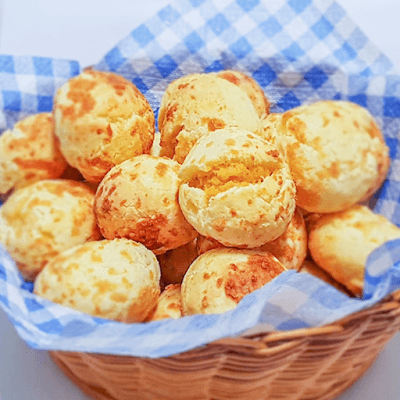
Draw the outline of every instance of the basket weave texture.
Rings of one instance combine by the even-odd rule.
[[[388,342],[400,329],[400,289],[374,306],[351,315],[335,323],[321,327],[271,333],[245,338],[227,338],[187,352],[169,357],[154,359],[136,357],[53,351],[49,354],[65,374],[86,393],[98,400],[129,400],[133,399],[180,400],[209,400],[214,399],[225,400],[251,399],[278,400],[327,400],[335,398],[364,374]]]

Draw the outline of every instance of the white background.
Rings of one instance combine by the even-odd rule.
[[[46,56],[80,61],[81,68],[97,63],[103,56],[140,23],[144,22],[168,2],[167,0],[151,0],[147,1],[129,0],[70,0],[66,1],[48,0],[0,0],[0,54]],[[47,353],[30,349],[20,340],[4,313],[0,309],[0,400],[88,400],[52,363]],[[400,0],[338,0],[348,14],[378,48],[390,58],[400,72]],[[337,400],[400,400],[400,333],[388,345],[368,373]]]

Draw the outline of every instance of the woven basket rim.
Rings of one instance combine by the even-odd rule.
[[[339,334],[347,329],[356,328],[359,322],[377,315],[383,315],[387,318],[393,319],[400,314],[400,288],[398,290],[387,295],[383,299],[377,303],[359,311],[353,313],[334,322],[316,327],[301,328],[285,331],[274,331],[246,336],[222,338],[187,351],[155,359],[166,359],[179,358],[200,351],[206,347],[214,347],[218,348],[225,347],[239,348],[259,351],[261,353],[266,349],[270,350],[276,346],[281,351],[282,347],[289,346],[302,340],[320,337],[331,334]],[[107,353],[92,353],[78,352],[96,357],[131,357],[141,359],[151,359],[153,358]],[[77,353],[75,352],[56,350],[50,350],[49,353]],[[400,332],[400,324],[398,330]]]

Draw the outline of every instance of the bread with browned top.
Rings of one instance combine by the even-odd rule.
[[[154,113],[146,99],[133,83],[115,73],[90,70],[86,70],[63,85],[56,93],[53,112],[55,121],[55,133],[60,143],[61,150],[70,165],[78,169],[87,180],[93,182],[99,182],[112,167],[134,156],[149,153],[152,145],[155,131],[155,124]]]

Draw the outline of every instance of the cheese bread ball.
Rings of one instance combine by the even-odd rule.
[[[189,268],[183,280],[181,289],[182,309],[184,315],[222,313],[235,308],[243,297],[271,281],[282,272],[285,271],[285,267],[270,253],[247,250],[221,248],[208,251],[197,258]]]
[[[365,109],[353,103],[342,101],[321,101],[308,105],[304,105],[288,111],[282,115],[281,132],[284,137],[286,149],[286,158],[289,164],[297,190],[297,204],[309,212],[324,213],[341,211],[372,195],[382,183],[387,173],[389,165],[388,148],[385,143],[382,134],[370,113]]]
[[[212,74],[192,74],[178,79],[171,83],[167,88],[162,99],[159,111],[158,124],[161,135],[160,143],[161,149],[160,155],[175,159],[179,164],[183,162],[189,151],[200,137],[207,133],[216,131],[226,127],[236,127],[258,133],[261,129],[261,122],[251,101],[244,91],[227,80],[218,77]]]
[[[182,317],[181,290],[181,284],[172,284],[167,286],[161,294],[157,301],[156,306],[147,318],[146,320],[147,322],[159,320],[166,319],[170,318],[177,319]]]
[[[54,103],[55,133],[59,140],[61,150],[70,165],[78,169],[87,180],[93,182],[99,182],[112,167],[133,156],[150,152],[155,130],[154,114],[147,100],[134,84],[122,77],[112,73],[91,70],[87,70],[71,79],[57,91]]]
[[[60,151],[54,135],[54,122],[51,113],[41,113],[27,117],[16,123],[13,129],[4,131],[0,138],[0,194],[5,194],[11,190],[21,188],[40,180],[57,178],[61,176],[67,166],[66,161]]]
[[[181,246],[191,241],[197,236],[197,231],[185,220],[178,203],[178,189],[180,182],[178,175],[180,165],[171,159],[151,156],[152,155],[141,155],[127,160],[111,169],[104,178],[97,189],[95,201],[95,213],[101,231],[104,237],[108,239],[125,237],[142,243],[156,254],[161,254],[167,251]]]
[[[0,209],[0,241],[15,260],[21,273],[26,280],[33,280],[39,272],[52,258],[61,252],[74,246],[86,242],[100,239],[101,235],[97,226],[93,212],[94,194],[84,183],[66,180],[44,180],[18,190],[14,192]]]
[[[157,260],[153,253],[140,244],[126,239],[116,239],[111,241],[107,240],[86,243],[69,249],[51,260],[39,274],[34,285],[34,293],[51,301],[97,317],[101,317],[127,323],[142,322],[156,305],[160,292],[159,282],[160,272]]]
[[[362,295],[365,265],[367,258],[371,252],[387,241],[400,238],[400,229],[383,216],[375,213],[365,206],[358,205],[341,212],[323,215],[311,224],[308,244],[311,256],[316,263],[336,280],[343,285],[356,296]]]
[[[167,284],[177,283],[181,283],[186,272],[189,267],[194,260],[197,256],[197,238],[192,241],[186,244],[175,249],[170,250],[165,253],[160,255],[157,257],[160,265],[161,271],[162,281]]]
[[[303,217],[299,209],[296,208],[295,212],[285,232],[278,238],[259,247],[252,249],[259,251],[266,251],[272,254],[284,265],[286,269],[292,269],[299,270],[303,263],[307,255],[307,233]],[[205,237],[200,235],[197,239],[196,247],[198,256],[212,249],[223,247],[223,245],[214,239]]]
[[[293,215],[295,207],[295,187],[287,164],[275,147],[248,131],[231,128],[219,130],[218,135],[208,134],[199,139],[182,165],[179,173],[182,183],[179,189],[179,201],[182,211],[189,222],[201,235],[212,238],[227,246],[234,247],[253,248],[275,239],[284,233]]]
[[[221,78],[225,79],[234,84],[243,90],[247,94],[256,110],[260,118],[268,114],[270,109],[270,104],[261,88],[255,80],[246,74],[242,72],[233,70],[223,70],[214,74]]]

